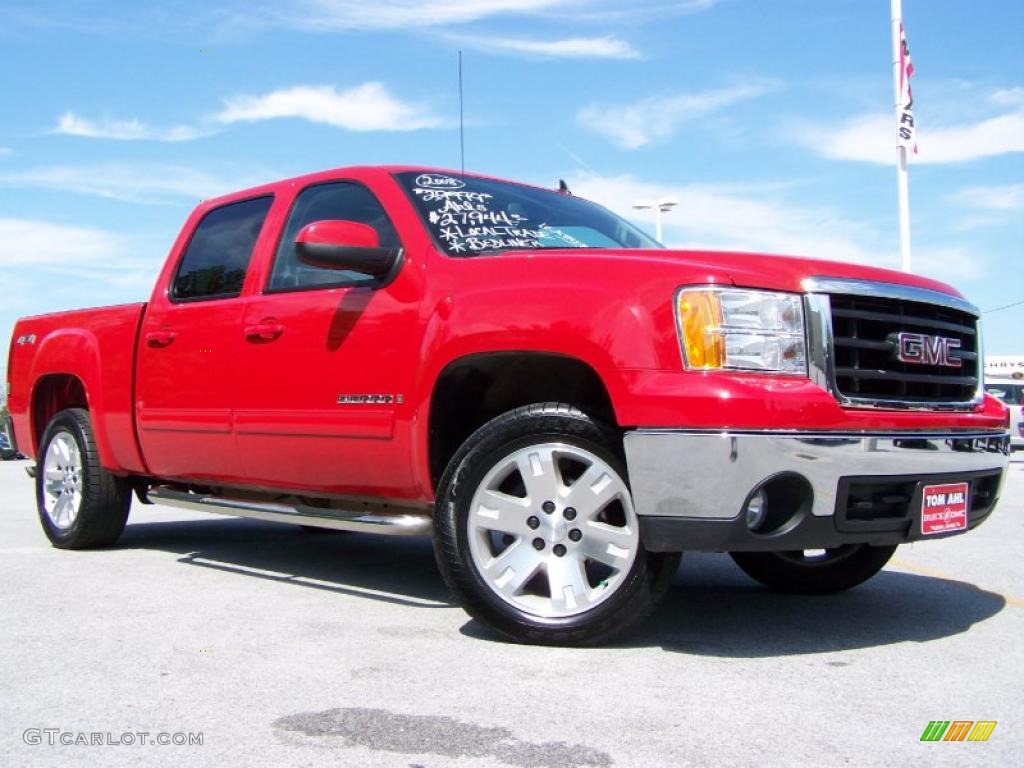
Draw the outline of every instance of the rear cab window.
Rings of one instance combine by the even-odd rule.
[[[221,206],[206,213],[195,229],[183,255],[171,284],[169,296],[172,301],[181,302],[235,297],[240,295],[256,243],[274,198],[268,195]]]

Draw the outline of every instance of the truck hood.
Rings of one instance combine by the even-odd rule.
[[[578,257],[633,263],[660,264],[684,268],[690,282],[695,273],[702,276],[700,282],[715,283],[730,283],[737,286],[795,292],[804,292],[803,280],[810,277],[827,277],[865,280],[890,283],[932,290],[963,298],[962,294],[948,284],[922,276],[899,271],[843,262],[730,251],[677,250],[587,249]],[[565,256],[569,251],[563,250],[529,251],[529,256],[537,258]],[[522,256],[525,252],[508,252],[508,255]]]

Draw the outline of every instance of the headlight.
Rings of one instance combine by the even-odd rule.
[[[684,363],[689,370],[743,370],[799,375],[807,375],[807,363],[802,296],[795,294],[724,288],[683,289],[677,294],[676,309]]]

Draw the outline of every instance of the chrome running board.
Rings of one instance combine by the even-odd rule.
[[[153,502],[180,508],[270,521],[340,530],[390,535],[428,535],[432,533],[432,519],[427,512],[400,511],[388,512],[383,504],[379,509],[355,511],[319,508],[296,503],[264,502],[193,493],[160,486],[150,488],[147,495]]]

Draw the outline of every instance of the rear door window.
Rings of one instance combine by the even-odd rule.
[[[172,284],[171,298],[178,301],[188,301],[239,296],[241,292],[252,254],[273,198],[266,196],[224,205],[207,213],[197,226],[183,256]]]

